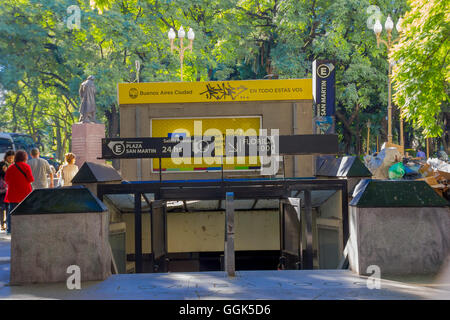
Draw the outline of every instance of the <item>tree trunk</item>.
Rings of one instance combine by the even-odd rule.
[[[345,150],[345,154],[349,154],[350,152],[351,139],[352,137],[350,132],[345,129],[344,130],[344,136]]]
[[[355,153],[356,155],[360,155],[361,153],[362,148],[361,146],[362,144],[360,131],[358,130],[355,136],[356,142],[356,148]]]
[[[59,121],[57,117],[54,118],[54,119],[56,131],[57,149],[57,155],[58,159],[63,160],[64,156],[63,152],[62,143],[61,129]]]
[[[16,106],[19,100],[20,96],[20,94],[17,94],[16,99],[12,106],[12,111],[13,123],[14,125],[12,130],[14,133],[17,132],[18,126],[16,112]]]
[[[445,152],[448,154],[448,146],[449,148],[448,141],[448,137],[449,139],[448,132],[448,127],[449,127],[447,114],[446,112],[442,112],[442,127],[443,131],[441,140]]]
[[[357,128],[359,128],[359,112],[360,106],[357,102],[355,108],[355,109],[352,113],[349,119],[346,118],[345,111],[342,113],[338,110],[336,110],[336,119],[340,120],[343,125],[344,133],[344,138],[346,145],[345,150],[346,148],[346,154],[350,154],[350,148],[352,144],[352,136],[356,137],[355,138],[355,143],[357,144],[356,148],[355,153],[359,154],[360,146],[357,145],[360,144],[359,138],[359,129],[356,131],[350,126],[355,120],[357,124]]]
[[[108,137],[112,138],[115,137],[119,137],[120,135],[120,116],[118,110],[117,112],[116,104],[111,104],[111,107],[109,111],[108,109],[105,111],[105,115],[107,119]],[[118,159],[113,159],[112,162],[113,167],[117,170],[121,169],[120,168],[120,160]]]
[[[360,126],[359,109],[359,105],[360,104],[356,103],[355,110],[355,116],[356,132],[355,136],[356,140],[356,150],[355,154],[358,155],[362,154],[361,153],[361,133]]]
[[[35,120],[34,122],[35,113],[37,105],[40,102],[36,101],[33,106],[32,111],[30,117],[31,135],[35,143],[36,141],[37,143],[37,134],[35,126]]]

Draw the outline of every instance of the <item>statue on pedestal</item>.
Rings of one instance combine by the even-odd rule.
[[[91,75],[80,85],[79,91],[80,99],[81,97],[80,117],[79,121],[82,123],[87,123],[96,122],[96,109],[95,98],[96,88],[94,82],[95,77]]]

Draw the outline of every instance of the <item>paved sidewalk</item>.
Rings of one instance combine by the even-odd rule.
[[[371,290],[367,288],[367,279],[356,275],[348,270],[313,270],[259,271],[238,271],[235,278],[229,278],[222,272],[173,273],[157,274],[128,274],[114,275],[102,282],[83,282],[81,290],[67,290],[65,283],[38,285],[16,286],[9,286],[9,268],[10,242],[0,235],[0,299],[137,299],[162,299],[166,300],[203,299],[279,299],[283,300],[310,299],[376,299],[450,299],[450,287],[439,286],[434,288],[424,285],[415,285],[386,280],[381,280],[381,289],[375,289]]]

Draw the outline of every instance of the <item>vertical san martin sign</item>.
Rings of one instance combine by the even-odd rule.
[[[317,117],[334,116],[335,112],[335,68],[333,64],[329,61],[325,60],[315,60],[313,63],[313,97],[315,108],[315,116]]]
[[[314,134],[335,134],[335,68],[331,61],[325,60],[314,60],[312,67],[312,88],[314,108],[313,125]],[[324,160],[320,156],[316,158],[316,170],[319,169]]]

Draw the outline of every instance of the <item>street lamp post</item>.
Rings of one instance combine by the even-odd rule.
[[[183,68],[184,54],[185,50],[189,49],[192,53],[193,46],[193,42],[195,37],[194,31],[190,27],[187,36],[189,41],[189,45],[185,48],[183,41],[185,37],[185,32],[182,25],[178,31],[179,45],[179,52],[181,81],[183,81]],[[175,40],[176,34],[173,28],[171,28],[168,33],[168,37],[170,41],[171,51],[172,53],[175,48],[174,41]]]
[[[392,45],[398,40],[392,40],[392,32],[394,25],[393,21],[389,15],[385,23],[385,28],[387,32],[387,41],[381,39],[382,26],[378,18],[373,28],[377,39],[377,46],[378,48],[381,42],[385,45],[388,51],[388,59]],[[388,68],[388,142],[392,144],[392,116],[391,93],[391,62],[388,60],[389,67]],[[400,112],[400,145],[404,150],[403,124],[403,120]],[[398,20],[396,27],[397,31],[400,32],[402,31],[401,24],[401,19]]]

